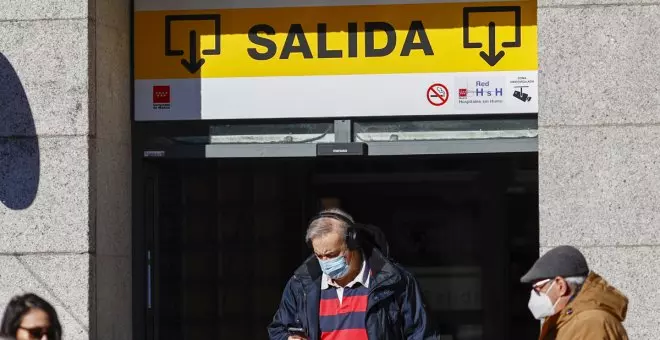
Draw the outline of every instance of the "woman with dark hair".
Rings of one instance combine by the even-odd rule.
[[[0,331],[0,337],[4,336],[14,338],[17,340],[61,340],[62,333],[62,329],[56,312],[52,305],[40,297],[34,294],[26,294],[12,298],[5,310]]]

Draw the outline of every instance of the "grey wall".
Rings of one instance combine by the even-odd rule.
[[[660,74],[660,42],[656,39],[660,32],[660,2],[656,0],[627,1],[615,0],[540,0],[538,14],[540,77],[540,201],[541,225],[540,240],[543,252],[556,245],[571,244],[583,249],[593,269],[603,274],[605,278],[628,295],[630,302],[626,325],[631,339],[656,339],[660,329],[660,290],[651,287],[660,279]]]
[[[28,291],[40,294],[55,305],[62,321],[67,339],[130,339],[131,324],[130,277],[130,153],[129,0],[40,0],[20,1],[0,0],[0,129],[0,306],[3,310],[10,297]]]
[[[91,160],[95,175],[92,179],[95,211],[94,217],[96,245],[96,290],[95,303],[97,335],[94,339],[131,339],[132,329],[131,273],[132,269],[131,256],[131,173],[130,68],[130,15],[132,11],[129,0],[96,0],[95,19],[93,23],[95,31],[93,38],[95,62],[93,82],[95,89],[95,97],[92,101],[96,103],[94,120],[95,132],[93,140],[94,155]]]

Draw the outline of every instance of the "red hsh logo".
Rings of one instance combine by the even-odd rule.
[[[460,89],[459,90],[459,97],[462,98],[468,97],[467,96],[467,92],[468,92],[466,88],[462,88]]]
[[[162,86],[164,85],[157,85],[153,87],[153,109],[169,109],[171,102],[171,97],[170,86],[168,85]]]

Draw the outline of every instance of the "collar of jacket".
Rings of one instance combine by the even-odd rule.
[[[628,299],[619,291],[610,285],[599,275],[591,270],[588,276],[582,287],[563,310],[549,318],[544,322],[539,339],[552,338],[557,332],[563,326],[569,323],[581,312],[594,309],[598,309],[609,313],[613,315],[621,321],[625,320],[627,312]]]

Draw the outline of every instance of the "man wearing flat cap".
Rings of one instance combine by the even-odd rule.
[[[532,285],[528,307],[535,318],[543,321],[539,340],[629,340],[622,323],[626,317],[628,298],[615,288],[611,286],[597,274],[590,270],[582,253],[574,247],[568,246],[559,246],[549,251],[537,260],[529,271],[521,278],[521,282]]]

